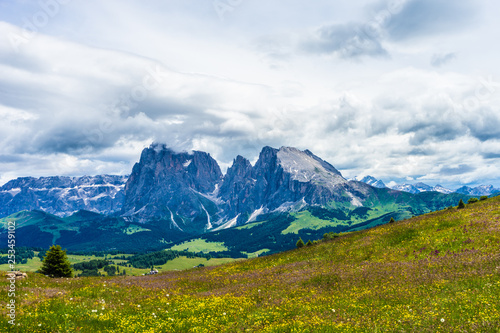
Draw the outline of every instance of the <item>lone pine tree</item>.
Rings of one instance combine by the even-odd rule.
[[[62,250],[60,245],[52,245],[48,251],[47,251],[42,263],[42,266],[39,273],[52,277],[72,277],[73,273],[70,262],[68,260],[65,250]]]
[[[301,238],[300,237],[296,244],[297,249],[298,248],[301,248],[305,246],[305,244]]]
[[[462,209],[465,208],[465,205],[462,199],[461,198],[458,205],[458,209]]]

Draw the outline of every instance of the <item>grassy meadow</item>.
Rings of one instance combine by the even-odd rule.
[[[16,327],[8,324],[6,309],[8,282],[2,278],[0,296],[4,313],[0,320],[0,332],[289,332],[500,332],[500,196],[468,205],[463,209],[453,208],[366,230],[349,233],[329,241],[319,242],[312,246],[264,257],[238,261],[219,266],[167,272],[152,276],[51,279],[31,273],[27,279],[16,281]]]

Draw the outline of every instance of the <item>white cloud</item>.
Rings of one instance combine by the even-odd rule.
[[[494,5],[480,0],[471,12],[484,18],[486,23],[474,24],[474,16],[464,19],[460,14],[466,4],[452,4],[442,1],[407,1],[400,11],[384,16],[388,3],[363,1],[343,2],[320,1],[313,5],[291,0],[286,7],[280,1],[244,2],[220,20],[210,3],[194,6],[186,1],[150,2],[148,6],[113,0],[102,4],[95,1],[68,3],[34,38],[14,49],[9,39],[9,33],[23,34],[15,25],[41,9],[35,4],[18,8],[21,17],[13,17],[15,5],[10,5],[0,16],[0,170],[0,181],[23,175],[125,173],[139,157],[140,150],[152,141],[162,141],[177,149],[209,151],[225,169],[238,153],[254,161],[263,145],[279,146],[288,145],[310,150],[330,162],[348,177],[366,173],[385,180],[406,178],[426,179],[450,185],[466,182],[500,182],[497,171],[499,131],[500,73],[496,65],[495,47],[491,45],[497,21],[490,17]],[[373,22],[378,24],[367,44],[358,45],[360,28],[373,27]],[[459,33],[449,28],[455,25],[468,27]],[[435,9],[426,21],[414,21]],[[355,58],[362,61],[345,61],[340,58]],[[440,16],[439,24],[429,19]],[[409,8],[416,8],[415,18]]]

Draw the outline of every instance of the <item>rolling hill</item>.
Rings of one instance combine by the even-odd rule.
[[[255,332],[498,332],[500,323],[500,196],[466,205],[464,209],[452,208],[365,230],[348,233],[302,248],[260,258],[250,259],[216,267],[208,267],[144,277],[52,279],[34,274],[20,284],[17,300],[19,330],[25,332],[226,332],[244,331]],[[2,279],[0,295],[7,297],[7,281]],[[7,318],[1,317],[0,330],[7,331]]]

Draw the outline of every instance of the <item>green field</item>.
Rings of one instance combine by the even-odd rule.
[[[197,239],[182,243],[174,246],[170,249],[177,251],[188,251],[196,253],[197,252],[201,252],[205,253],[212,252],[220,252],[229,250],[222,242],[208,242],[203,239]]]
[[[30,274],[27,280],[19,280],[16,285],[16,327],[9,326],[5,315],[0,318],[0,332],[257,332],[500,332],[500,196],[468,205],[463,209],[453,208],[361,231],[351,232],[329,241],[320,241],[311,246],[259,258],[238,261],[219,266],[165,272],[153,276],[50,279],[38,274]],[[8,281],[1,280],[0,299],[7,300]],[[197,264],[194,260],[184,267]],[[206,264],[212,260],[201,259]]]
[[[282,231],[282,234],[288,234],[292,233],[298,235],[299,231],[306,228],[310,230],[318,230],[327,227],[334,227],[340,225],[347,225],[347,223],[341,223],[338,221],[330,221],[321,219],[314,216],[308,211],[302,211],[291,215],[297,218],[295,221],[291,222],[289,227]]]
[[[238,259],[226,258],[210,258],[210,260],[203,258],[189,258],[185,256],[181,256],[170,261],[163,265],[158,265],[154,267],[160,271],[160,272],[172,270],[183,270],[193,268],[201,264],[205,266],[214,266],[236,261]],[[33,259],[28,259],[27,264],[16,264],[16,269],[25,272],[34,272],[41,268],[42,263],[36,255]],[[83,262],[92,260],[103,259],[103,257],[80,255],[70,255],[66,255],[71,264]],[[119,266],[120,271],[125,270],[127,275],[134,275],[132,276],[142,275],[150,271],[150,269],[145,269]],[[107,258],[111,260],[116,264],[123,263],[127,260],[117,259],[115,257],[130,256],[132,254],[120,254],[112,256],[108,254]],[[0,271],[9,271],[10,269],[8,264],[0,265]],[[103,269],[99,269],[98,271],[105,276],[107,275]],[[74,271],[74,275],[82,273],[80,270]],[[35,255],[39,254],[35,251]]]
[[[262,249],[260,250],[255,252],[249,253],[245,252],[241,252],[246,255],[247,255],[248,258],[255,258],[270,251],[269,249]]]
[[[212,258],[209,260],[202,258],[193,258],[179,257],[172,260],[161,266],[155,266],[155,268],[159,268],[160,272],[166,271],[191,269],[201,264],[205,266],[215,266],[228,263],[237,261],[242,259],[222,258]]]

